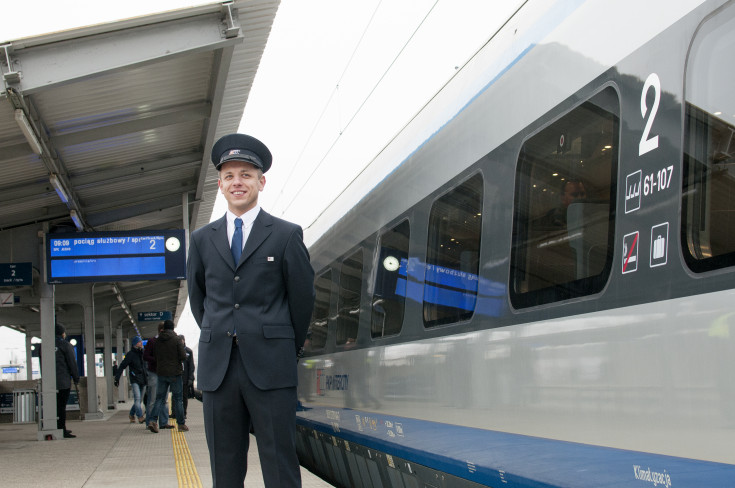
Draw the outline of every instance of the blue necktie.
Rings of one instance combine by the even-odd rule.
[[[238,264],[242,253],[242,226],[243,222],[240,218],[236,218],[234,222],[236,227],[232,238],[231,251],[234,261],[236,268]]]

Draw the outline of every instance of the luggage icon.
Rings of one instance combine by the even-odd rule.
[[[658,235],[653,244],[653,259],[659,259],[664,258],[665,254],[665,247],[666,239],[659,235]]]

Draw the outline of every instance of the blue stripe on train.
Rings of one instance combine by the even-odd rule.
[[[315,429],[376,450],[465,479],[490,486],[523,487],[611,487],[628,486],[678,488],[714,488],[735,486],[735,465],[646,453],[445,424],[347,409],[318,407],[298,411],[297,422],[302,426]]]

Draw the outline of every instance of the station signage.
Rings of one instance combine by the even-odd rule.
[[[138,322],[149,322],[154,321],[158,322],[168,320],[172,320],[172,315],[170,311],[160,311],[156,312],[138,312]]]
[[[184,229],[160,231],[137,231],[46,234],[46,250],[47,280],[49,284],[64,284],[96,282],[167,280],[180,280],[186,278],[186,257]]]
[[[0,286],[32,286],[32,263],[28,262],[23,263],[0,263]]]

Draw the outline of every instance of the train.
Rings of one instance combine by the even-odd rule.
[[[299,370],[296,444],[301,464],[337,487],[471,487],[735,487],[735,96],[729,87],[734,79],[735,1],[528,0],[376,156],[373,165],[391,170],[355,183],[365,190],[353,205],[341,205],[339,199],[307,232],[319,232],[308,246],[315,274],[315,306]]]

